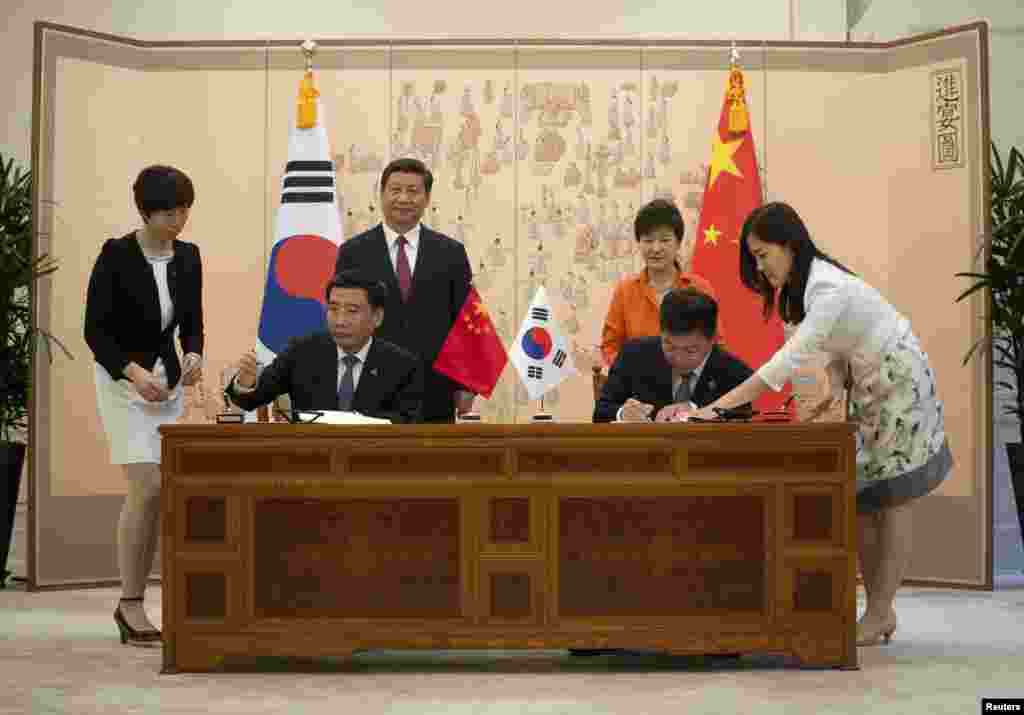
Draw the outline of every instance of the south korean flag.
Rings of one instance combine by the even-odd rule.
[[[577,373],[566,341],[555,320],[543,286],[540,286],[535,294],[509,354],[510,360],[520,377],[531,400],[538,399],[570,376]]]

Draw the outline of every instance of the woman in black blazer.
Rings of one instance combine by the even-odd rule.
[[[134,199],[144,226],[122,237],[106,241],[90,275],[85,316],[85,340],[94,354],[97,405],[111,451],[111,463],[123,465],[129,488],[118,525],[118,559],[123,595],[114,613],[122,643],[158,641],[161,636],[145,614],[143,600],[145,584],[152,567],[158,535],[160,474],[160,425],[176,422],[183,412],[182,386],[192,385],[200,378],[203,347],[202,268],[198,246],[176,239],[186,224],[195,197],[191,180],[179,170],[168,166],[151,166],[142,171],[133,185]],[[177,330],[184,358],[181,362],[172,340]]]

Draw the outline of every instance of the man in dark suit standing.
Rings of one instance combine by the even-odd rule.
[[[634,339],[625,344],[611,369],[596,405],[593,422],[630,421],[669,421],[678,408],[689,410],[711,403],[747,379],[753,372],[745,363],[715,344],[718,308],[714,299],[691,288],[672,290],[665,295],[660,306],[661,335]]]
[[[430,201],[433,179],[431,172],[419,160],[406,158],[393,161],[384,170],[381,180],[382,223],[342,244],[338,251],[336,271],[356,268],[388,286],[389,294],[385,302],[384,321],[377,333],[379,337],[408,349],[422,360],[424,372],[423,422],[454,422],[455,414],[469,412],[475,395],[433,369],[433,364],[467,296],[472,276],[468,256],[462,244],[421,224],[421,218]]]
[[[343,410],[402,423],[419,422],[422,408],[423,374],[420,360],[405,349],[373,336],[383,319],[387,288],[379,282],[350,271],[338,274],[326,288],[328,330],[295,339],[258,375],[255,351],[242,356],[238,374],[227,389],[228,396],[243,409],[252,410],[269,403],[282,394],[288,394],[294,410]]]

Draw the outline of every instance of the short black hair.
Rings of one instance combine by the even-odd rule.
[[[681,212],[674,203],[665,199],[654,199],[639,209],[634,222],[635,239],[639,241],[642,237],[650,234],[655,230],[664,226],[671,227],[678,241],[682,241],[685,231],[685,225]]]
[[[375,309],[384,307],[388,294],[388,287],[382,282],[374,279],[357,270],[345,270],[336,274],[328,283],[325,290],[325,302],[329,302],[331,291],[335,288],[349,289],[353,288],[366,290],[370,307]]]
[[[710,340],[715,336],[717,328],[718,304],[712,297],[692,288],[677,288],[668,292],[663,299],[660,308],[660,323],[661,331],[670,335],[686,335],[698,331]]]
[[[423,177],[425,193],[429,195],[431,193],[433,184],[433,177],[432,173],[426,165],[421,161],[417,159],[408,157],[392,160],[385,168],[382,174],[380,185],[380,189],[383,193],[390,175],[397,172],[417,174]]]
[[[182,207],[191,208],[196,197],[192,181],[184,172],[174,167],[163,165],[153,165],[145,168],[140,172],[133,185],[134,200],[138,210],[145,220],[154,212],[172,210]]]

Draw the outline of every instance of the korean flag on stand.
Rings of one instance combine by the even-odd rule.
[[[510,360],[518,373],[531,400],[538,399],[570,376],[577,373],[566,341],[556,323],[543,286],[536,292],[510,352]]]

